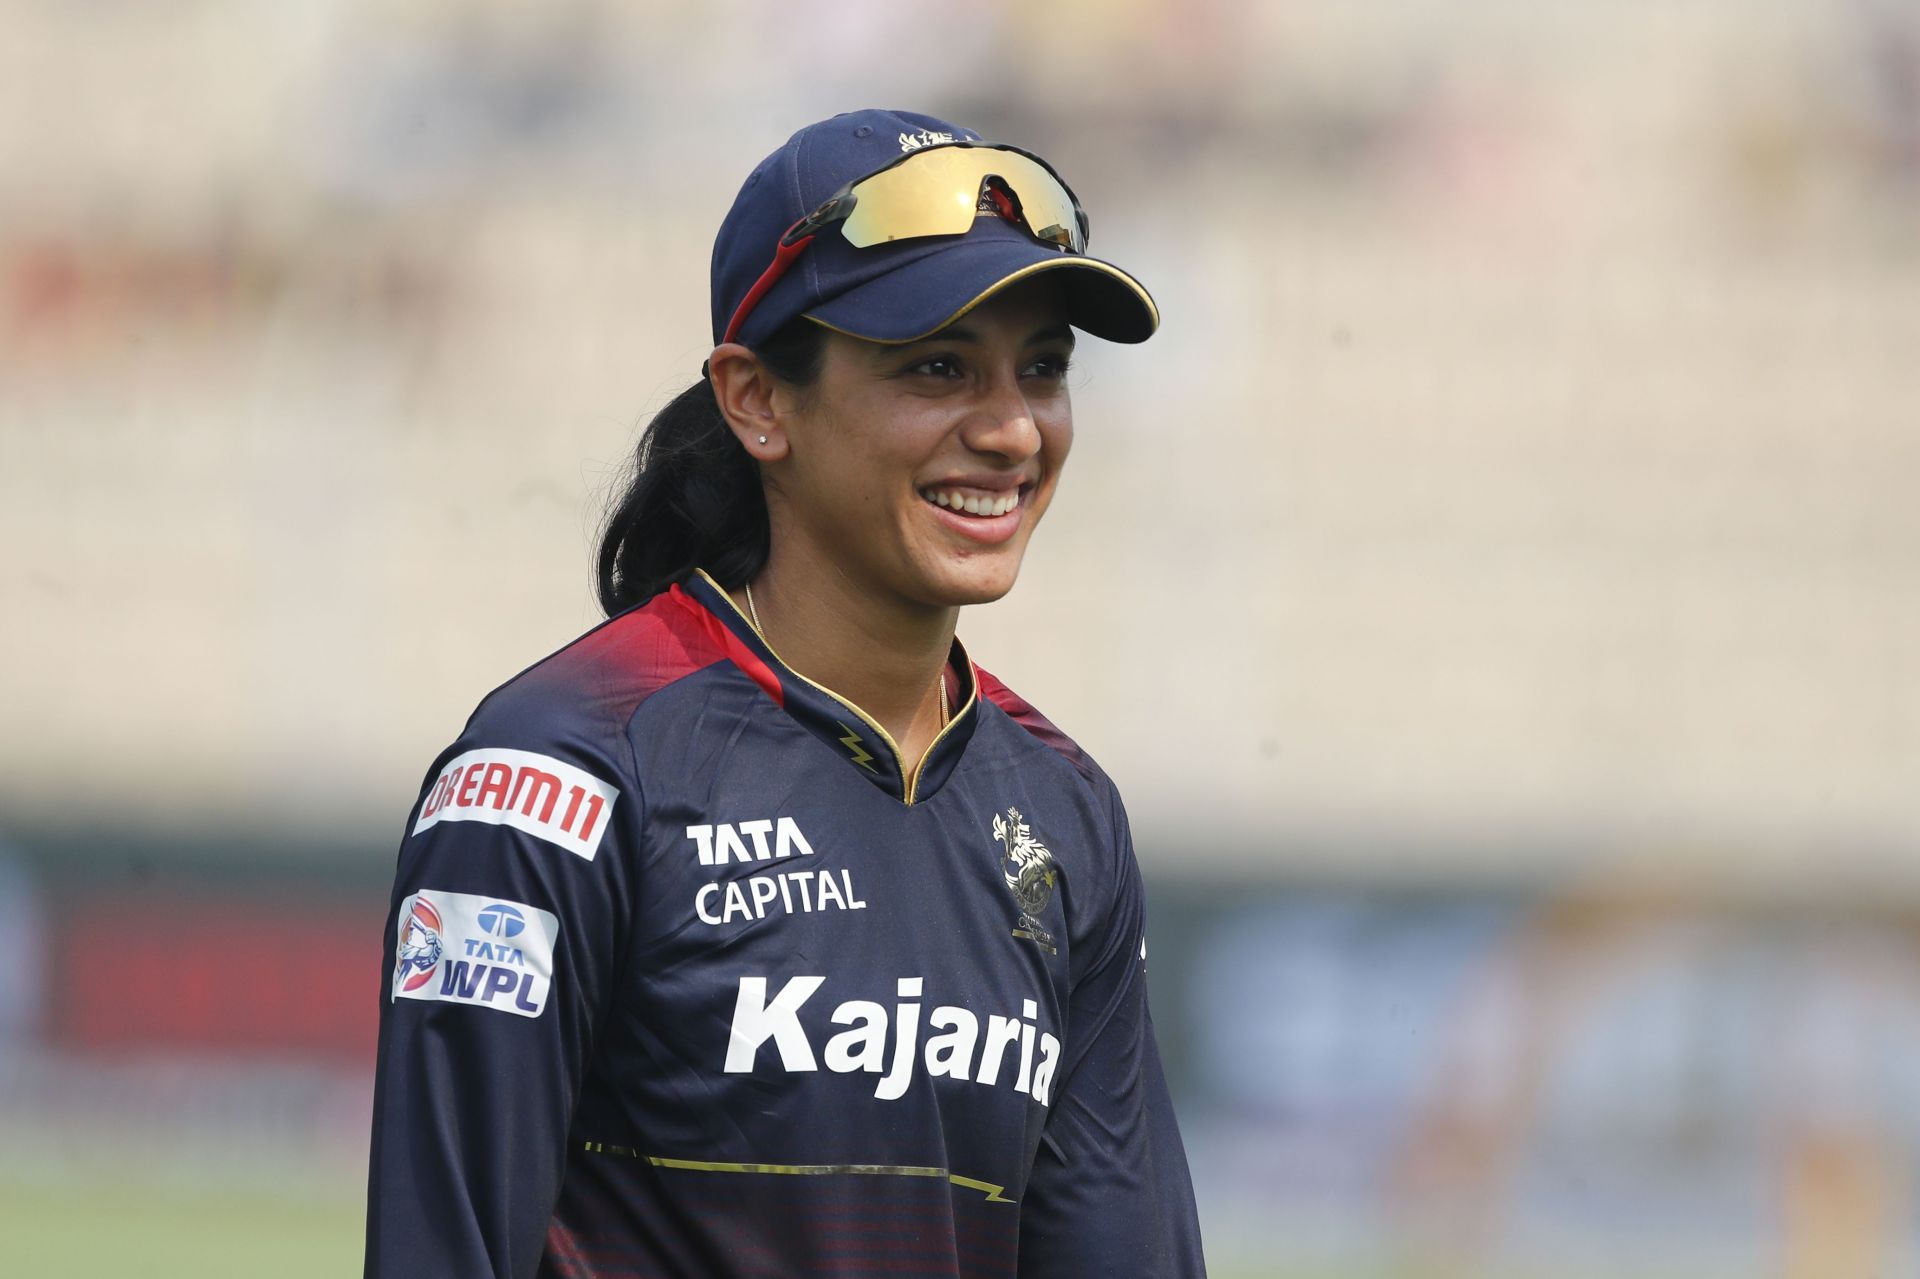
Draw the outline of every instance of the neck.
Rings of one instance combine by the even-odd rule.
[[[775,553],[752,585],[751,610],[744,589],[733,593],[743,609],[757,615],[764,638],[795,671],[850,701],[887,730],[903,752],[903,767],[913,769],[942,728],[938,689],[953,640],[958,608],[922,605],[862,589],[837,570]]]

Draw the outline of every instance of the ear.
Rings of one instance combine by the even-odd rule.
[[[747,453],[757,462],[766,463],[783,459],[789,452],[783,414],[775,401],[776,381],[749,348],[735,342],[715,347],[707,362],[708,374],[720,412]]]

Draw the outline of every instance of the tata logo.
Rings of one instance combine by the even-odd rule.
[[[480,911],[476,917],[481,928],[490,935],[505,938],[517,937],[525,928],[524,916],[512,906],[497,903]]]
[[[695,844],[699,863],[703,865],[725,865],[732,861],[749,862],[783,859],[796,855],[813,856],[815,851],[792,818],[780,817],[739,822],[690,825],[686,828],[686,837]]]

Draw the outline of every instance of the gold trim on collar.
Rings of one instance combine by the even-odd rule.
[[[953,643],[961,648],[962,656],[967,665],[969,684],[967,699],[953,713],[931,741],[913,771],[905,780],[905,802],[910,806],[916,801],[919,779],[928,760],[949,732],[973,706],[977,697],[978,687],[977,671],[965,649],[956,636]],[[943,662],[940,678],[944,683],[947,663]]]
[[[968,698],[950,717],[937,733],[911,771],[905,767],[904,752],[884,727],[850,699],[800,673],[778,653],[750,617],[733,600],[729,591],[702,568],[695,568],[700,577],[707,581],[735,614],[760,640],[784,671],[799,681],[843,705],[870,728],[891,753],[902,783],[902,802],[911,807],[915,801],[919,777],[928,759],[967,709],[972,707],[977,697],[978,684],[977,671],[962,644],[961,650],[968,667],[970,685]],[[873,772],[872,767],[855,758],[853,762]],[[946,661],[940,675],[944,681]]]

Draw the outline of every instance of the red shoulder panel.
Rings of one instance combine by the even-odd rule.
[[[1065,757],[1084,773],[1089,762],[1085,754],[1077,744],[1035,708],[996,677],[976,664],[975,668],[981,698],[990,702],[1039,740]]]
[[[676,585],[641,606],[614,617],[554,656],[554,663],[569,681],[591,681],[602,695],[621,704],[626,712],[657,690],[722,660],[734,662],[778,703],[784,705],[784,691],[776,674],[711,612]]]

